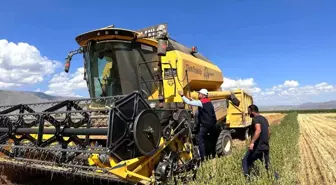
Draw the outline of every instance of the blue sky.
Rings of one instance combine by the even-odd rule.
[[[266,104],[270,102],[278,104],[295,104],[308,101],[324,101],[336,99],[336,61],[336,13],[334,9],[336,1],[316,0],[274,0],[270,1],[262,0],[230,0],[207,3],[203,1],[143,1],[119,1],[115,3],[106,0],[102,0],[97,3],[90,1],[41,0],[21,1],[3,1],[0,12],[0,38],[16,44],[23,42],[35,47],[39,50],[41,56],[63,63],[57,70],[45,74],[43,81],[16,86],[6,86],[13,89],[22,90],[40,90],[56,94],[59,88],[76,76],[59,74],[63,69],[64,59],[69,51],[78,48],[74,39],[79,34],[94,29],[113,24],[117,27],[132,29],[139,29],[163,22],[167,22],[170,34],[173,38],[188,46],[196,45],[199,51],[210,59],[220,67],[225,78],[223,87],[227,89],[242,87],[254,93],[260,104]],[[63,93],[71,92],[83,96],[87,95],[87,91],[82,84],[76,88],[71,85]],[[75,73],[77,69],[83,65],[81,56],[76,56],[73,60],[71,66],[71,73]],[[48,87],[52,82],[57,83],[57,79],[64,82]],[[6,54],[2,54],[3,58],[9,60]],[[0,77],[0,82],[5,80]],[[11,71],[7,65],[7,71]],[[39,65],[45,66],[43,62]]]

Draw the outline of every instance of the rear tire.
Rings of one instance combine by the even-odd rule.
[[[250,129],[247,127],[245,130],[245,140],[248,141],[249,141],[250,137]]]
[[[230,154],[232,150],[232,138],[231,133],[227,130],[222,130],[219,135],[219,136],[217,140],[216,147],[216,152],[218,156],[225,156]]]

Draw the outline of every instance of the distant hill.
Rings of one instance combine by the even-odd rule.
[[[323,102],[315,103],[310,102],[299,105],[299,107],[297,108],[302,109],[329,109],[336,108],[336,100],[334,100],[332,101]]]
[[[336,100],[330,100],[332,101],[320,102],[309,102],[298,105],[288,106],[284,105],[274,106],[261,106],[260,109],[261,111],[265,111],[282,110],[301,110],[318,109],[336,109]]]
[[[68,97],[54,96],[46,94],[42,92],[38,92],[20,91],[14,91],[0,90],[0,106],[3,105],[13,105],[23,103],[35,103],[49,101],[55,101],[69,99],[75,99],[72,97]]]

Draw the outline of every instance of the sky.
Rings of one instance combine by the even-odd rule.
[[[120,1],[116,2],[105,0],[97,1],[71,0],[73,1],[57,0],[14,0],[2,2],[0,8],[0,89],[44,92],[51,95],[74,96],[88,97],[87,85],[83,79],[83,63],[82,56],[78,55],[73,58],[69,74],[64,73],[64,60],[70,50],[79,49],[74,37],[82,33],[113,24],[117,27],[136,30],[161,23],[167,23],[170,36],[186,46],[197,46],[197,50],[221,68],[224,79],[222,87],[225,91],[241,88],[252,94],[257,105],[290,105],[310,102],[336,100],[336,10],[336,0],[228,0],[208,3],[204,1],[175,0],[165,1]]]

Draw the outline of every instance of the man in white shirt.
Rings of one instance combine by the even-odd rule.
[[[198,143],[201,157],[202,161],[203,161],[206,154],[205,145],[206,134],[210,133],[210,138],[215,135],[216,128],[215,130],[215,128],[217,120],[216,118],[215,111],[213,105],[211,101],[208,97],[208,92],[206,89],[202,89],[198,92],[199,94],[199,100],[190,100],[186,97],[184,96],[182,91],[179,91],[179,93],[186,104],[199,107],[198,108],[198,114],[196,117],[197,120],[200,125],[200,130],[198,134]],[[212,152],[214,156],[214,151],[212,151]]]

